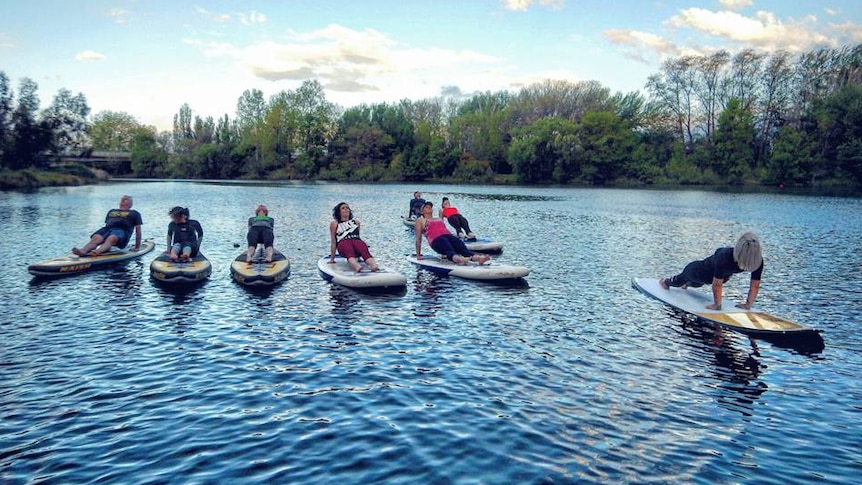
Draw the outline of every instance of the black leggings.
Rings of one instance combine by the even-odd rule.
[[[467,248],[464,242],[460,239],[450,234],[443,234],[435,239],[431,245],[432,249],[439,254],[445,255],[448,260],[453,261],[453,257],[457,254],[466,257],[471,257],[475,254]]]
[[[713,281],[713,269],[711,265],[699,260],[690,263],[686,265],[681,273],[666,280],[667,284],[672,287],[681,287],[685,285],[696,288],[705,285],[711,285]],[[728,278],[723,281],[727,282]]]
[[[468,221],[463,215],[459,214],[455,214],[448,217],[447,219],[450,225],[455,229],[456,233],[464,231],[465,235],[471,232]]]
[[[270,247],[273,246],[274,240],[274,234],[272,228],[261,226],[253,226],[248,229],[247,238],[248,246],[253,247],[261,243],[266,247]]]

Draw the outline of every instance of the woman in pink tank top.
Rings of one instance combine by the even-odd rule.
[[[483,264],[491,259],[490,256],[477,254],[469,251],[463,241],[449,231],[442,219],[433,218],[433,202],[426,202],[422,207],[422,214],[416,221],[414,225],[416,234],[415,245],[417,259],[423,259],[421,252],[422,246],[422,234],[424,233],[430,247],[439,254],[445,255],[448,260],[458,264],[466,264],[471,261]]]

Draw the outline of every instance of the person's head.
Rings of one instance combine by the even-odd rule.
[[[120,200],[120,204],[119,205],[120,209],[127,210],[128,210],[132,207],[133,203],[132,197],[128,195],[123,195]]]
[[[268,216],[268,210],[266,206],[262,204],[260,204],[255,210],[255,215],[258,216]]]
[[[442,199],[441,206],[444,207],[448,207],[451,205],[449,200],[448,197],[443,197]]]
[[[417,191],[415,192],[414,193],[414,198],[419,199],[422,197],[422,193],[418,191]]]
[[[183,208],[179,206],[175,206],[168,213],[171,218],[176,222],[182,222],[186,220],[189,216],[189,211],[187,208]]]
[[[423,217],[424,215],[427,219],[431,217],[433,213],[433,203],[429,201],[428,201],[424,203],[421,210]]]
[[[734,247],[733,256],[739,268],[745,271],[753,271],[760,267],[762,263],[762,250],[759,237],[754,233],[749,231],[742,234]]]
[[[349,220],[353,218],[352,211],[349,206],[346,202],[341,202],[333,208],[333,219],[339,222]]]

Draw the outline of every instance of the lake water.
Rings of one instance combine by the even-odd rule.
[[[851,483],[862,474],[862,253],[862,199],[685,191],[450,186],[140,182],[0,193],[0,316],[0,483],[347,483],[500,484],[643,482],[666,483]],[[752,229],[763,239],[766,262],[759,307],[823,331],[823,351],[758,341],[691,322],[631,288],[632,276],[668,276]],[[144,218],[144,238],[154,238],[163,251],[169,208],[187,205],[206,230],[202,249],[215,265],[211,280],[193,291],[174,293],[150,282],[147,269],[156,252],[127,265],[58,280],[31,279],[25,266],[80,245],[127,192]],[[413,268],[404,258],[413,251],[413,233],[399,222],[416,188],[436,203],[448,195],[480,236],[490,236],[506,244],[498,260],[532,267],[524,285],[496,286],[431,275]],[[330,285],[317,275],[316,260],[328,252],[328,225],[333,205],[348,201],[376,258],[409,277],[405,295],[366,295]],[[229,264],[244,239],[246,220],[258,203],[266,203],[277,223],[276,246],[292,259],[292,276],[271,291],[252,292],[230,281]],[[748,276],[738,274],[726,287],[731,297],[744,299]]]

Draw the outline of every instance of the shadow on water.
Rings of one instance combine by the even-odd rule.
[[[751,416],[754,402],[769,388],[759,377],[762,371],[766,366],[760,362],[760,352],[756,339],[706,323],[686,313],[668,309],[669,316],[681,324],[677,329],[684,335],[696,343],[694,348],[712,357],[714,376],[722,383],[715,387],[720,391],[717,400],[723,405],[746,416]],[[739,344],[744,340],[750,346],[746,348]]]
[[[150,281],[157,290],[160,296],[169,299],[172,304],[177,305],[182,305],[193,299],[206,285],[209,280],[205,279],[202,281],[189,284],[167,283],[150,277]]]

